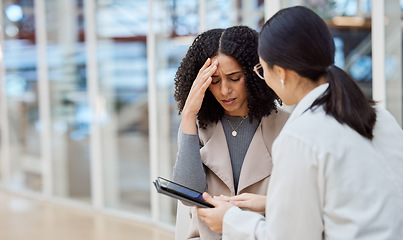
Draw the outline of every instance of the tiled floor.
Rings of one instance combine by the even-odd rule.
[[[133,240],[174,240],[174,234],[148,225],[135,222],[75,209],[71,209],[67,207],[22,197],[6,192],[0,192],[0,239],[3,240],[124,240],[128,239]]]

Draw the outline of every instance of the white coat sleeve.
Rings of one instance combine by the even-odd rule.
[[[233,207],[228,210],[224,216],[223,223],[223,229],[222,240],[252,240],[257,239],[257,236],[265,236],[265,218],[260,214],[253,212],[248,211],[244,211],[237,207]]]
[[[318,185],[318,168],[316,163],[318,158],[318,154],[313,146],[294,136],[283,133],[275,142],[273,146],[273,169],[270,183],[268,189],[266,209],[266,219],[253,213],[239,210],[241,209],[232,208],[225,214],[223,226],[223,239],[261,239],[280,240],[288,239],[311,240],[322,240],[323,226],[321,211],[323,187]]]

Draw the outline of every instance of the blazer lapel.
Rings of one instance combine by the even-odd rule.
[[[260,123],[251,142],[244,159],[243,165],[241,170],[239,182],[238,187],[238,194],[244,189],[249,186],[262,180],[270,175],[272,168],[272,163],[271,156],[268,150],[264,141],[262,129],[262,123]]]
[[[236,192],[235,191],[233,176],[232,167],[230,159],[230,156],[226,139],[221,122],[220,120],[216,126],[210,139],[205,143],[200,152],[203,163],[215,174],[225,183],[232,193]]]

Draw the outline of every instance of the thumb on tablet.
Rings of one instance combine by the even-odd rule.
[[[202,194],[204,200],[209,203],[215,206],[217,206],[218,205],[220,201],[215,199],[209,194],[206,192],[204,192],[203,195]]]

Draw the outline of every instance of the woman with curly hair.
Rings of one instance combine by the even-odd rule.
[[[257,51],[258,45],[258,32],[246,26],[235,26],[227,29],[213,29],[205,32],[196,37],[179,67],[175,77],[175,98],[178,103],[179,112],[182,116],[182,120],[178,135],[178,153],[173,175],[173,180],[181,184],[202,192],[206,191],[212,195],[227,195],[232,196],[245,193],[260,194],[265,194],[268,184],[272,166],[271,153],[272,143],[285,123],[289,115],[286,111],[276,108],[281,102],[275,93],[253,71],[253,66],[259,62]],[[197,216],[196,210],[192,206],[191,211],[191,228],[188,238],[214,239],[221,239],[220,234],[213,232]]]

